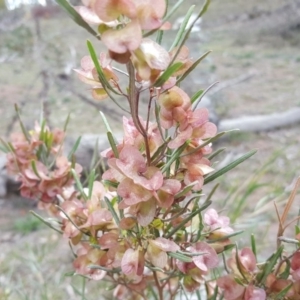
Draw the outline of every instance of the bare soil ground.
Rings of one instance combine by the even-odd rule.
[[[224,82],[248,73],[254,76],[238,84],[229,86],[211,96],[219,116],[228,118],[242,115],[263,114],[281,111],[300,105],[299,81],[300,77],[300,57],[299,50],[300,40],[299,1],[260,1],[228,0],[213,2],[203,21],[201,31],[192,34],[189,45],[193,58],[209,50],[214,51],[201,65],[193,77],[188,78],[184,86],[190,94],[216,81]],[[25,16],[24,26],[11,29],[16,25],[13,20],[9,25],[10,30],[0,32],[0,135],[5,136],[18,128],[13,120],[14,112],[13,103],[21,105],[26,124],[32,126],[33,119],[39,119],[42,98],[50,124],[56,127],[62,126],[68,113],[72,113],[68,132],[75,136],[85,133],[101,133],[104,129],[98,112],[99,108],[106,112],[115,129],[120,131],[120,114],[110,102],[96,103],[97,108],[82,101],[80,94],[91,100],[86,86],[80,83],[70,69],[79,66],[80,58],[87,53],[84,42],[87,37],[86,33],[74,25],[70,20],[60,13],[48,19],[40,19],[41,35],[37,36],[34,22]],[[257,155],[221,179],[221,188],[214,198],[215,206],[226,209],[232,216],[237,228],[248,228],[259,233],[258,238],[261,244],[275,245],[276,216],[272,204],[258,214],[261,201],[282,200],[286,198],[294,179],[300,175],[300,138],[299,124],[292,127],[255,134],[232,134],[215,146],[228,148],[224,159],[237,156],[254,148],[258,149]],[[70,252],[67,245],[55,234],[42,226],[37,226],[28,216],[28,211],[34,208],[32,203],[12,195],[6,199],[0,199],[0,299],[78,299],[72,284],[80,288],[80,278],[63,278],[62,274],[72,270]],[[100,299],[99,290],[95,285],[88,285],[94,292],[87,300]],[[294,215],[298,213],[299,195],[293,209]],[[244,198],[243,207],[237,208],[234,203]],[[175,31],[164,41],[167,45],[171,43]],[[267,161],[272,161],[265,169],[260,170]],[[243,220],[235,215],[243,211]],[[252,177],[259,172],[257,179]],[[250,181],[253,190],[248,188]]]

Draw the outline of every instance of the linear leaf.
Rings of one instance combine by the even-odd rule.
[[[251,247],[252,251],[255,256],[255,257],[257,261],[257,253],[256,242],[254,234],[252,232],[251,237]]]
[[[111,132],[107,132],[107,136],[111,147],[115,157],[118,158],[119,156],[118,150],[116,146],[115,141]]]
[[[70,151],[68,155],[68,159],[70,160],[78,148],[79,145],[81,141],[81,136],[79,136],[76,141],[74,145]]]
[[[211,203],[211,201],[207,201],[203,206],[198,209],[194,211],[186,218],[179,224],[168,233],[164,236],[167,238],[170,238],[172,236],[178,231],[187,223],[192,219],[199,213],[208,207]]]
[[[86,201],[88,200],[88,196],[86,194],[83,189],[83,187],[77,174],[75,170],[73,169],[71,169],[71,172],[75,181],[77,187],[81,194],[81,195],[84,199]]]
[[[186,71],[177,81],[177,84],[184,80],[198,65],[199,63],[211,53],[211,51],[209,51],[207,52],[197,59]],[[192,102],[193,104],[193,101]]]
[[[67,130],[68,125],[70,120],[70,113],[69,113],[66,119],[63,127],[63,131],[66,132]]]
[[[189,263],[190,262],[192,262],[192,258],[189,257],[183,254],[176,252],[167,252],[168,255],[172,257],[181,261]]]
[[[188,185],[181,191],[175,195],[174,199],[176,199],[180,198],[184,196],[189,192],[191,191],[195,184],[196,186],[197,182],[196,180],[195,182],[193,182]]]
[[[230,238],[238,235],[243,233],[245,231],[241,230],[240,230],[222,237],[217,239],[210,240],[206,240],[207,243],[212,243],[219,242],[224,240],[228,240]]]
[[[191,98],[191,102],[192,104],[197,100],[200,98],[204,91],[205,90],[200,89],[202,90],[197,91]]]
[[[244,155],[226,166],[209,176],[204,179],[204,184],[206,184],[214,180],[234,168],[238,165],[246,160],[252,156],[257,152],[257,150],[253,150],[251,151],[250,151]]]
[[[280,246],[275,253],[273,253],[269,259],[267,261],[264,267],[263,271],[257,279],[258,281],[258,283],[264,284],[265,281],[267,277],[272,271],[281,255],[284,249],[284,247],[282,246]]]
[[[120,221],[120,220],[113,206],[112,205],[112,204],[108,198],[106,197],[104,197],[105,202],[114,219],[117,225],[119,225]]]
[[[221,132],[214,136],[214,137],[204,140],[204,143],[187,153],[179,157],[181,157],[188,156],[196,152],[200,149],[206,146],[215,141],[221,137],[225,134],[231,131],[223,131],[225,132]]]
[[[283,288],[274,298],[274,300],[278,300],[287,299],[284,296],[286,295],[293,285],[293,283],[290,283],[287,287]]]
[[[0,146],[0,150],[5,153],[7,153],[12,152],[8,144],[0,137],[0,144],[2,144],[2,146]]]
[[[171,47],[169,51],[170,51],[178,45],[181,40],[186,29],[188,23],[190,19],[195,8],[195,5],[192,5],[189,9],[182,22],[180,26],[179,30]]]
[[[186,147],[188,145],[185,143],[173,152],[171,157],[169,161],[165,164],[161,171],[163,172],[161,173],[163,173],[169,169],[169,168],[172,164],[180,155]]]
[[[41,179],[41,176],[39,174],[37,169],[35,160],[31,160],[31,166],[35,175],[40,179]]]
[[[190,34],[194,25],[201,16],[206,12],[208,7],[210,3],[210,0],[206,0],[204,4],[196,18],[195,18],[191,24],[185,32],[185,33],[181,41],[178,46],[178,48],[173,58],[170,63],[171,66],[175,60],[180,52],[181,49],[186,42],[189,37]]]
[[[181,62],[177,62],[175,63],[166,69],[163,73],[157,80],[154,84],[155,87],[159,87],[163,85],[172,75],[182,67],[183,63]]]
[[[88,268],[93,269],[98,269],[103,270],[109,272],[115,273],[119,273],[121,270],[121,268],[114,268],[112,269],[103,267],[99,265],[89,265]]]
[[[119,187],[118,186],[118,183],[107,180],[103,180],[103,183],[108,186],[115,188]]]
[[[34,211],[30,211],[31,214],[33,215],[42,222],[49,227],[61,234],[64,232],[59,229],[55,227],[49,222],[45,220],[45,219],[35,212]]]
[[[93,187],[95,179],[95,169],[92,169],[92,170],[89,176],[88,183],[88,198],[91,199],[92,195]]]
[[[22,121],[19,108],[17,104],[15,104],[15,110],[17,114],[17,115],[20,125],[22,132],[28,142],[30,141],[30,137]]]
[[[222,148],[221,148],[217,150],[211,154],[207,157],[210,161],[211,160],[215,157],[227,149],[224,147]]]
[[[88,39],[87,44],[87,46],[91,57],[97,71],[99,79],[102,85],[102,86],[105,90],[107,93],[107,89],[118,95],[122,95],[114,89],[106,78],[104,74],[103,70],[99,62],[97,55],[93,46],[91,42]]]

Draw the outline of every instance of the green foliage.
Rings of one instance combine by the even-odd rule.
[[[32,215],[28,215],[24,217],[17,219],[14,223],[14,230],[19,232],[23,234],[28,234],[34,231],[36,231],[41,229],[44,227],[43,223],[41,223],[39,219],[36,218]]]
[[[29,26],[20,26],[10,31],[5,32],[1,31],[1,35],[0,44],[1,52],[6,52],[11,54],[15,53],[19,55],[24,55],[26,52],[31,50],[33,45],[33,35],[31,30]]]

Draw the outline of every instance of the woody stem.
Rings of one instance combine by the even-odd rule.
[[[129,83],[128,100],[129,102],[131,115],[134,123],[137,129],[142,135],[144,139],[145,145],[146,156],[147,160],[147,164],[150,165],[151,161],[150,151],[149,147],[148,136],[147,132],[143,126],[140,121],[138,112],[139,110],[139,99],[140,91],[137,91],[137,89],[135,83],[135,75],[134,68],[133,64],[131,62],[127,63],[127,68],[129,76]]]
[[[153,274],[156,286],[157,286],[158,292],[159,300],[163,300],[163,290],[159,282],[157,275],[155,271],[153,271]]]

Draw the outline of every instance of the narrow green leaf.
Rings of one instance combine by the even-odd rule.
[[[33,215],[46,225],[57,232],[61,234],[64,234],[62,233],[64,232],[59,229],[53,226],[51,223],[47,221],[42,217],[35,212],[33,211],[31,211],[29,212]]]
[[[219,183],[217,183],[210,192],[205,201],[211,201],[211,199],[218,187],[219,187]]]
[[[185,148],[186,148],[187,144],[185,143],[173,152],[171,157],[170,158],[164,166],[161,171],[163,172],[161,173],[163,173],[168,170],[170,166],[171,166],[173,162],[175,162],[177,158],[178,158]]]
[[[264,284],[267,277],[273,270],[284,249],[284,247],[283,245],[279,247],[276,252],[271,255],[271,256],[267,261],[263,269],[262,273],[257,276],[258,283],[263,284]]]
[[[118,201],[119,197],[117,196],[111,199],[111,205],[113,206],[117,204],[118,203],[120,203]]]
[[[0,148],[1,151],[5,153],[13,152],[11,150],[11,149],[7,143],[0,137],[0,142],[2,145]]]
[[[215,141],[221,137],[225,134],[229,132],[229,131],[225,132],[221,132],[214,136],[214,137],[204,140],[204,143],[197,147],[191,151],[179,157],[181,157],[188,156],[198,151],[198,150]]]
[[[176,36],[174,41],[170,49],[168,50],[170,51],[176,47],[177,47],[182,38],[185,31],[188,23],[192,15],[195,8],[195,5],[192,5],[189,9],[182,22]]]
[[[250,151],[244,155],[226,166],[212,174],[204,179],[204,184],[206,184],[214,180],[234,168],[238,165],[246,160],[252,156],[257,152],[257,150],[253,150],[251,151]]]
[[[235,246],[235,244],[230,244],[225,246],[224,247],[224,251],[227,251],[233,249]]]
[[[162,139],[165,141],[165,136],[164,138],[163,130],[161,126],[159,114],[160,112],[160,108],[158,104],[157,105],[157,101],[155,101],[155,115],[156,123],[157,125]]]
[[[205,252],[188,252],[180,251],[180,250],[176,252],[187,256],[189,257],[200,256],[201,256],[205,254]]]
[[[252,232],[251,237],[251,248],[253,253],[254,253],[256,259],[257,261],[257,256],[256,243],[254,234]]]
[[[197,91],[191,98],[191,102],[192,104],[200,98],[204,91],[205,90],[200,89],[202,90]]]
[[[104,113],[101,111],[99,111],[101,117],[105,126],[107,132],[112,132],[111,128]]]
[[[22,121],[18,105],[16,103],[15,105],[15,110],[17,114],[17,115],[20,125],[22,132],[28,142],[30,142],[30,137]]]
[[[285,269],[282,273],[281,272],[279,277],[282,279],[288,279],[289,275],[290,277],[291,271],[290,269],[291,265],[290,260],[286,260]]]
[[[107,136],[111,147],[113,152],[114,152],[115,157],[119,157],[118,151],[116,145],[116,138],[113,136],[111,128],[104,113],[101,111],[100,110],[100,115],[106,128],[107,132]]]
[[[249,284],[249,282],[243,271],[243,269],[244,269],[240,260],[238,248],[236,243],[235,248],[236,248],[235,255],[236,264],[239,272],[247,284],[248,282]]]
[[[118,183],[107,180],[103,180],[103,183],[108,186],[110,186],[114,188],[117,188],[118,187]]]
[[[207,157],[210,161],[211,160],[215,157],[221,153],[225,150],[227,149],[224,147],[222,148],[221,148],[217,150],[211,154]]]
[[[162,30],[158,30],[156,39],[156,43],[160,45],[161,45],[164,31]]]
[[[74,271],[70,271],[65,273],[62,275],[65,277],[71,277],[75,275],[77,273]]]
[[[195,182],[193,182],[186,186],[185,187],[183,190],[176,194],[174,198],[175,200],[184,196],[189,192],[191,191],[194,186],[194,185],[198,183],[196,180]]]
[[[197,108],[199,104],[205,95],[217,84],[219,83],[217,82],[215,82],[213,83],[205,89],[201,95],[197,100],[198,101],[193,102],[193,110],[194,112]]]
[[[71,169],[71,172],[75,181],[77,187],[85,201],[88,201],[89,200],[88,197],[85,192],[84,193],[83,187],[77,174],[75,170],[73,169]]]
[[[115,210],[110,201],[107,197],[104,197],[105,202],[114,219],[117,225],[119,225],[120,221],[118,216]]]
[[[176,252],[167,252],[168,255],[172,257],[181,261],[189,263],[190,262],[192,262],[192,258],[189,257],[183,254]]]
[[[196,290],[196,292],[197,300],[201,300],[201,294],[199,290]]]
[[[290,283],[290,284],[279,292],[274,298],[274,300],[281,300],[286,298],[284,296],[286,295],[293,285],[293,283]]]
[[[43,119],[41,121],[40,127],[41,127],[40,131],[39,140],[43,141],[47,140],[45,138],[45,136],[47,132],[45,132],[46,121],[47,120]]]
[[[114,268],[112,269],[103,267],[99,265],[89,265],[88,268],[93,269],[98,269],[103,270],[109,272],[116,273],[120,273],[121,269],[122,268]]]
[[[195,243],[199,241],[201,237],[204,226],[203,218],[201,212],[199,212],[198,215],[199,221],[199,225],[197,233],[194,237],[193,242]],[[199,201],[198,199],[197,201]],[[204,203],[206,203],[205,201]],[[200,200],[200,197],[199,198]]]
[[[92,195],[93,187],[95,179],[95,169],[92,169],[92,170],[89,176],[88,185],[88,198],[91,199]]]
[[[245,231],[241,230],[240,230],[225,236],[217,239],[209,240],[205,241],[208,243],[213,243],[218,242],[229,239],[233,237],[243,233]]]
[[[115,157],[118,158],[119,156],[118,149],[117,149],[115,141],[111,132],[107,132],[107,136],[111,147]]]
[[[37,169],[35,160],[31,160],[31,166],[35,175],[40,179],[41,179],[41,178],[40,174],[39,174]]]
[[[149,285],[148,287],[150,292],[153,297],[154,300],[159,300],[158,297],[157,293],[154,289],[152,285]]]
[[[183,63],[181,62],[176,62],[165,70],[162,74],[156,81],[154,84],[155,87],[161,87],[172,75],[182,67]]]
[[[90,169],[96,168],[94,169],[98,168],[101,163],[100,164],[99,157],[99,146],[98,148],[99,143],[99,139],[97,137],[93,151],[93,155],[91,161],[89,169],[92,170]]]
[[[199,14],[199,18],[201,18],[206,12],[210,4],[210,0],[206,0]]]
[[[82,299],[80,300],[85,300],[85,294],[86,282],[86,278],[84,277],[82,277],[83,282],[82,283],[82,287],[81,291],[82,295]]]
[[[218,296],[218,285],[216,285],[214,289],[214,293],[210,298],[209,296],[208,300],[218,300],[216,299],[221,300]]]
[[[298,235],[300,232],[300,227],[297,225],[295,225],[295,235]]]
[[[7,149],[0,145],[0,151],[4,153],[8,153]]]
[[[77,150],[79,145],[81,141],[81,136],[79,136],[76,141],[74,145],[70,151],[67,157],[68,157],[68,160],[70,160]]]
[[[63,131],[66,132],[67,130],[68,125],[70,120],[70,114],[69,112],[63,127]]]
[[[48,150],[47,154],[48,156],[50,152],[53,144],[54,139],[54,135],[50,132],[49,131],[47,135],[46,133],[46,136],[45,141],[46,147]]]
[[[72,287],[74,291],[77,295],[81,296],[81,300],[87,300],[87,299],[83,293],[82,295],[82,293],[75,285],[71,284]],[[83,274],[81,277],[85,278],[85,277]]]
[[[182,76],[178,79],[176,84],[180,83],[182,81],[197,67],[199,63],[211,53],[211,51],[208,51],[195,61],[186,71]],[[192,102],[193,104],[193,101]]]
[[[93,46],[91,42],[88,39],[87,44],[87,46],[91,57],[98,74],[99,79],[102,85],[102,86],[105,90],[107,93],[107,89],[118,95],[122,95],[119,92],[114,89],[106,78],[104,74],[103,70],[99,62],[97,55]]]
[[[178,231],[187,223],[191,220],[199,213],[207,208],[211,203],[212,202],[208,201],[203,206],[198,209],[194,211],[186,218],[179,224],[170,231],[169,233],[165,234],[165,238],[167,238],[167,239],[171,237]]]
[[[158,158],[162,156],[160,155],[163,155],[167,147],[167,140],[166,142],[159,146],[158,148],[152,156],[151,158],[152,162],[157,159],[160,159]]]
[[[171,66],[176,59],[181,50],[181,49],[186,42],[189,37],[190,34],[194,25],[201,16],[206,12],[208,7],[210,3],[210,0],[206,0],[202,8],[197,16],[193,21],[186,31],[178,46],[177,50],[173,58],[170,63]]]
[[[81,229],[78,226],[62,208],[58,205],[56,205],[56,208],[64,214],[66,218],[70,221],[77,230],[85,234],[89,235],[89,234],[85,232]]]
[[[83,20],[79,13],[75,10],[73,6],[66,0],[54,0],[62,7],[63,7],[73,20],[76,23],[80,26],[87,30],[88,32],[97,38],[100,39],[100,38],[96,31],[93,30],[88,24],[85,20]]]

